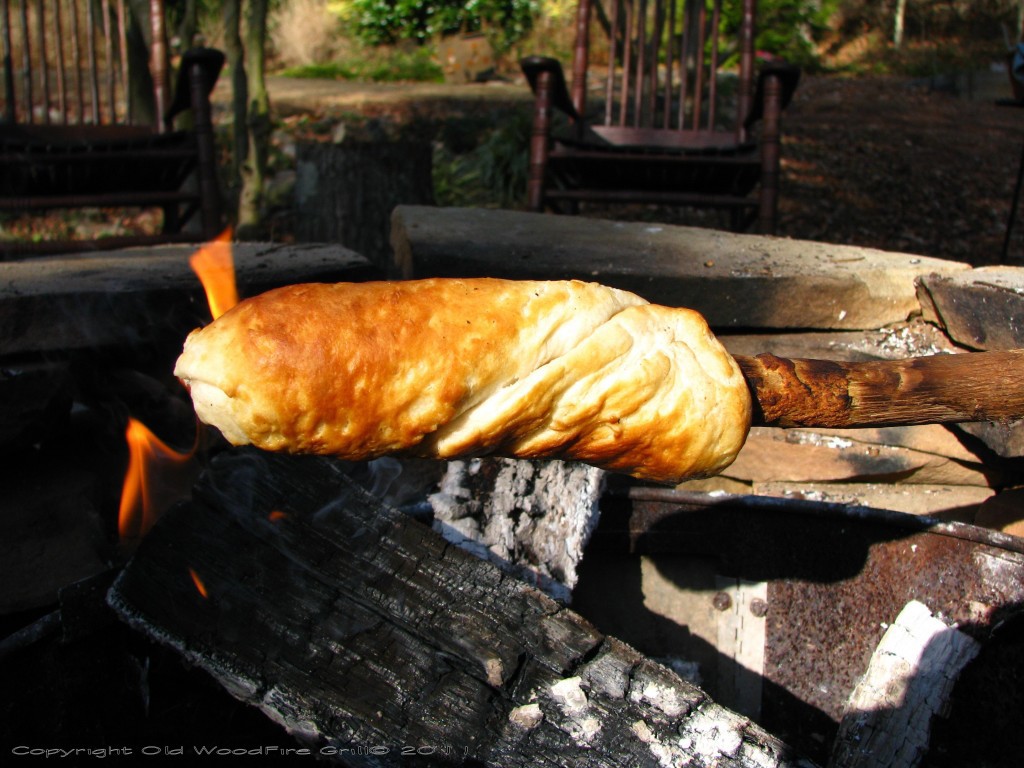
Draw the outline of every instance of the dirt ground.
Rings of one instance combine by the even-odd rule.
[[[1024,109],[996,105],[996,100],[1010,95],[1005,71],[961,77],[957,82],[874,77],[853,79],[831,76],[805,76],[784,118],[783,170],[779,236],[867,246],[964,261],[977,265],[999,263],[1024,137]],[[448,110],[462,115],[467,108],[500,114],[502,109],[529,109],[528,89],[524,83],[459,86],[370,86],[282,83],[273,83],[278,107],[289,114],[371,114],[390,121],[408,119],[410,109],[431,123]],[[644,218],[719,226],[725,223],[668,209],[641,212]],[[1012,236],[1006,263],[1024,264],[1024,213]]]
[[[785,142],[780,234],[790,237],[860,245],[966,261],[978,265],[999,262],[1024,138],[1024,109],[996,105],[996,99],[1010,95],[1002,92],[1005,75],[976,84],[973,94],[963,82],[959,94],[935,89],[930,82],[895,79],[805,78],[784,119]],[[1006,263],[1024,264],[1024,221],[1017,219]]]

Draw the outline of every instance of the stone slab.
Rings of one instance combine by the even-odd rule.
[[[1024,269],[1009,267],[983,267],[964,272],[926,276],[920,279],[920,298],[927,319],[942,326],[952,339],[966,346],[981,350],[1004,350],[1024,347]]]
[[[956,427],[962,431],[979,439],[999,456],[1005,458],[1016,458],[1024,456],[1024,419],[1005,423],[993,422],[963,423]]]
[[[0,263],[0,355],[90,348],[116,344],[146,344],[166,330],[179,334],[210,321],[205,295],[187,260],[202,244],[179,244],[93,253],[82,256],[61,256]],[[232,247],[239,293],[242,298],[286,283],[366,279],[378,274],[363,256],[337,245],[282,245],[262,243],[235,243]]]
[[[895,360],[953,352],[957,349],[936,325],[917,320],[910,323],[902,323],[879,330],[815,332],[748,333],[742,334],[726,332],[718,334],[718,338],[732,355],[753,356],[767,352],[780,357],[820,359],[853,362],[863,362],[875,360]]]
[[[924,318],[941,326],[950,337],[959,344],[979,350],[1015,349],[1024,347],[1024,269],[1011,267],[984,267],[952,275],[931,275],[920,279],[919,295],[924,311]],[[1001,457],[1024,457],[1024,422],[1008,423],[977,423],[960,425],[964,431],[980,439]]]
[[[832,483],[814,484],[783,482],[755,483],[753,491],[759,495],[861,506],[903,512],[909,514],[936,516],[948,522],[952,521],[973,523],[978,507],[996,494],[993,489],[976,486],[965,486],[922,484]]]
[[[751,429],[748,439],[733,464],[726,468],[722,474],[733,479],[755,483],[778,482],[812,483],[823,482],[857,482],[962,485],[989,487],[1002,480],[996,468],[935,453],[901,446],[876,443],[870,433],[884,434],[883,430],[871,430],[859,440],[846,433],[854,430],[826,434],[811,430],[756,427]]]
[[[695,308],[716,328],[873,329],[904,321],[920,311],[914,280],[932,273],[950,275],[970,269],[966,264],[872,249],[685,227],[500,210],[398,206],[392,216],[393,271],[398,277],[487,276],[523,279],[585,279],[637,292],[654,303]]]
[[[1013,488],[1004,491],[986,501],[978,511],[975,521],[977,525],[988,527],[1020,537],[1024,537],[1024,488]]]

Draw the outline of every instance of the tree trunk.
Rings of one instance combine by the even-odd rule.
[[[199,30],[198,23],[198,9],[196,0],[185,0],[177,26],[176,35],[180,43],[180,48],[182,52],[186,51],[196,45],[196,36]]]
[[[241,167],[241,186],[238,209],[237,233],[241,237],[253,236],[260,223],[267,169],[271,128],[269,99],[265,79],[265,50],[268,0],[250,0],[246,9],[243,42],[248,96],[245,125],[248,136],[247,152]]]
[[[893,44],[894,48],[899,49],[902,43],[904,28],[906,0],[897,0],[894,21]]]
[[[231,175],[233,187],[240,185],[241,165],[248,152],[248,138],[246,128],[246,117],[248,98],[247,82],[240,31],[241,27],[241,0],[225,0],[223,8],[224,34],[224,45],[231,78],[232,92],[232,111],[233,115],[232,134]]]

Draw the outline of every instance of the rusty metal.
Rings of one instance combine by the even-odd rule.
[[[732,599],[726,592],[719,592],[714,595],[712,602],[716,610],[725,612],[732,607]]]
[[[768,612],[768,602],[761,598],[753,598],[750,603],[749,608],[750,612],[755,616],[759,618],[764,618]]]
[[[985,645],[1003,625],[1024,616],[1024,539],[970,525],[857,506],[749,496],[717,496],[654,488],[633,488],[607,494],[603,520],[592,542],[597,547],[642,554],[716,559],[721,575],[768,584],[768,600],[756,609],[767,617],[761,724],[785,740],[822,760],[851,692],[885,630],[909,600],[920,600],[933,612]],[[994,680],[985,696],[995,701],[1018,695],[1003,681],[1024,680],[1024,659],[1001,657],[999,669],[988,671],[985,653],[975,662],[973,676]],[[1003,704],[980,727],[1013,727],[1014,706]],[[958,705],[971,713],[978,702],[961,700]]]

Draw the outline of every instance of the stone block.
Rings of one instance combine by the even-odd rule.
[[[403,277],[454,277],[487,276],[521,279],[584,279],[630,290],[656,303],[699,310],[714,328],[766,328],[859,330],[879,328],[906,320],[920,311],[914,280],[929,274],[951,275],[970,269],[967,264],[873,249],[659,224],[627,222],[500,210],[398,206],[392,216],[393,271]]]
[[[997,468],[968,460],[962,453],[952,457],[935,452],[928,436],[922,437],[919,442],[904,440],[915,447],[900,445],[894,429],[844,430],[827,431],[754,427],[736,459],[722,474],[727,477],[752,483],[783,482],[805,483],[838,482],[910,483],[914,484],[992,486],[1001,479]],[[944,453],[957,453],[951,447]]]
[[[1008,267],[983,267],[953,274],[931,275],[920,278],[920,293],[926,319],[941,325],[953,340],[963,345],[980,350],[1004,350],[1024,347],[1024,269]]]

